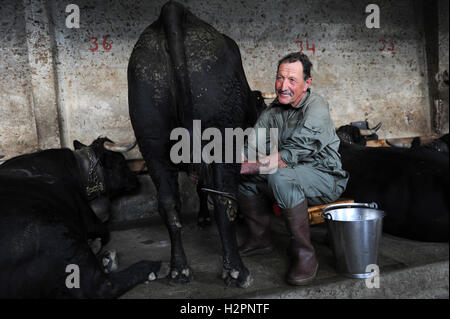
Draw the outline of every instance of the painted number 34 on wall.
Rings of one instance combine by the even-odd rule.
[[[107,41],[108,37],[110,37],[110,35],[107,35],[103,37],[102,45],[103,49],[107,51],[111,50],[112,46],[112,44]],[[92,42],[93,47],[89,48],[93,52],[98,50],[99,49],[98,38],[96,37],[91,37],[89,38],[93,41]]]
[[[311,44],[313,45],[310,47],[309,42],[310,41],[306,40],[306,50],[310,50],[314,53],[312,54],[315,55],[315,48],[316,50],[315,44]],[[295,41],[298,45],[299,43],[299,52],[302,53],[304,49],[304,41]]]

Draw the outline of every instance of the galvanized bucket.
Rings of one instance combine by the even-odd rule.
[[[370,204],[364,203],[350,203],[348,204],[341,204],[331,205],[325,208],[322,215],[327,222],[328,233],[330,237],[336,261],[337,270],[341,275],[352,278],[371,278],[375,273],[366,271],[368,265],[377,264],[378,249],[382,231],[382,222],[385,212],[378,210],[378,206],[375,202]]]

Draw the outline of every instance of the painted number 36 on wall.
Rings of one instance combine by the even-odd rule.
[[[112,44],[108,42],[107,43],[107,38],[111,36],[109,35],[107,35],[103,37],[102,45],[103,49],[107,51],[111,50],[112,46]],[[98,38],[96,37],[90,37],[91,41],[92,39],[92,45],[94,46],[89,49],[92,51],[97,51],[99,47],[98,42]]]

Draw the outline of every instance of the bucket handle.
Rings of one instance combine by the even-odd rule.
[[[333,220],[332,215],[327,211],[332,210],[338,208],[348,208],[363,207],[375,209],[379,209],[377,203],[373,202],[371,203],[351,203],[339,204],[331,205],[323,209],[323,211],[321,215],[325,220]]]
[[[333,220],[332,215],[330,213],[324,212],[326,213],[322,213],[322,218],[323,218],[327,220]]]
[[[321,215],[325,215],[328,211],[341,208],[365,208],[378,209],[378,207],[377,203],[373,202],[371,203],[351,203],[337,204],[328,206],[323,209],[323,214]]]

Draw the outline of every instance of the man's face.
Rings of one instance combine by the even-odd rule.
[[[303,66],[300,60],[292,63],[286,62],[282,63],[279,67],[275,84],[275,88],[278,99],[280,103],[285,104],[290,104],[296,106],[300,101],[303,97],[308,87],[311,82],[311,77],[305,83],[303,76]]]

